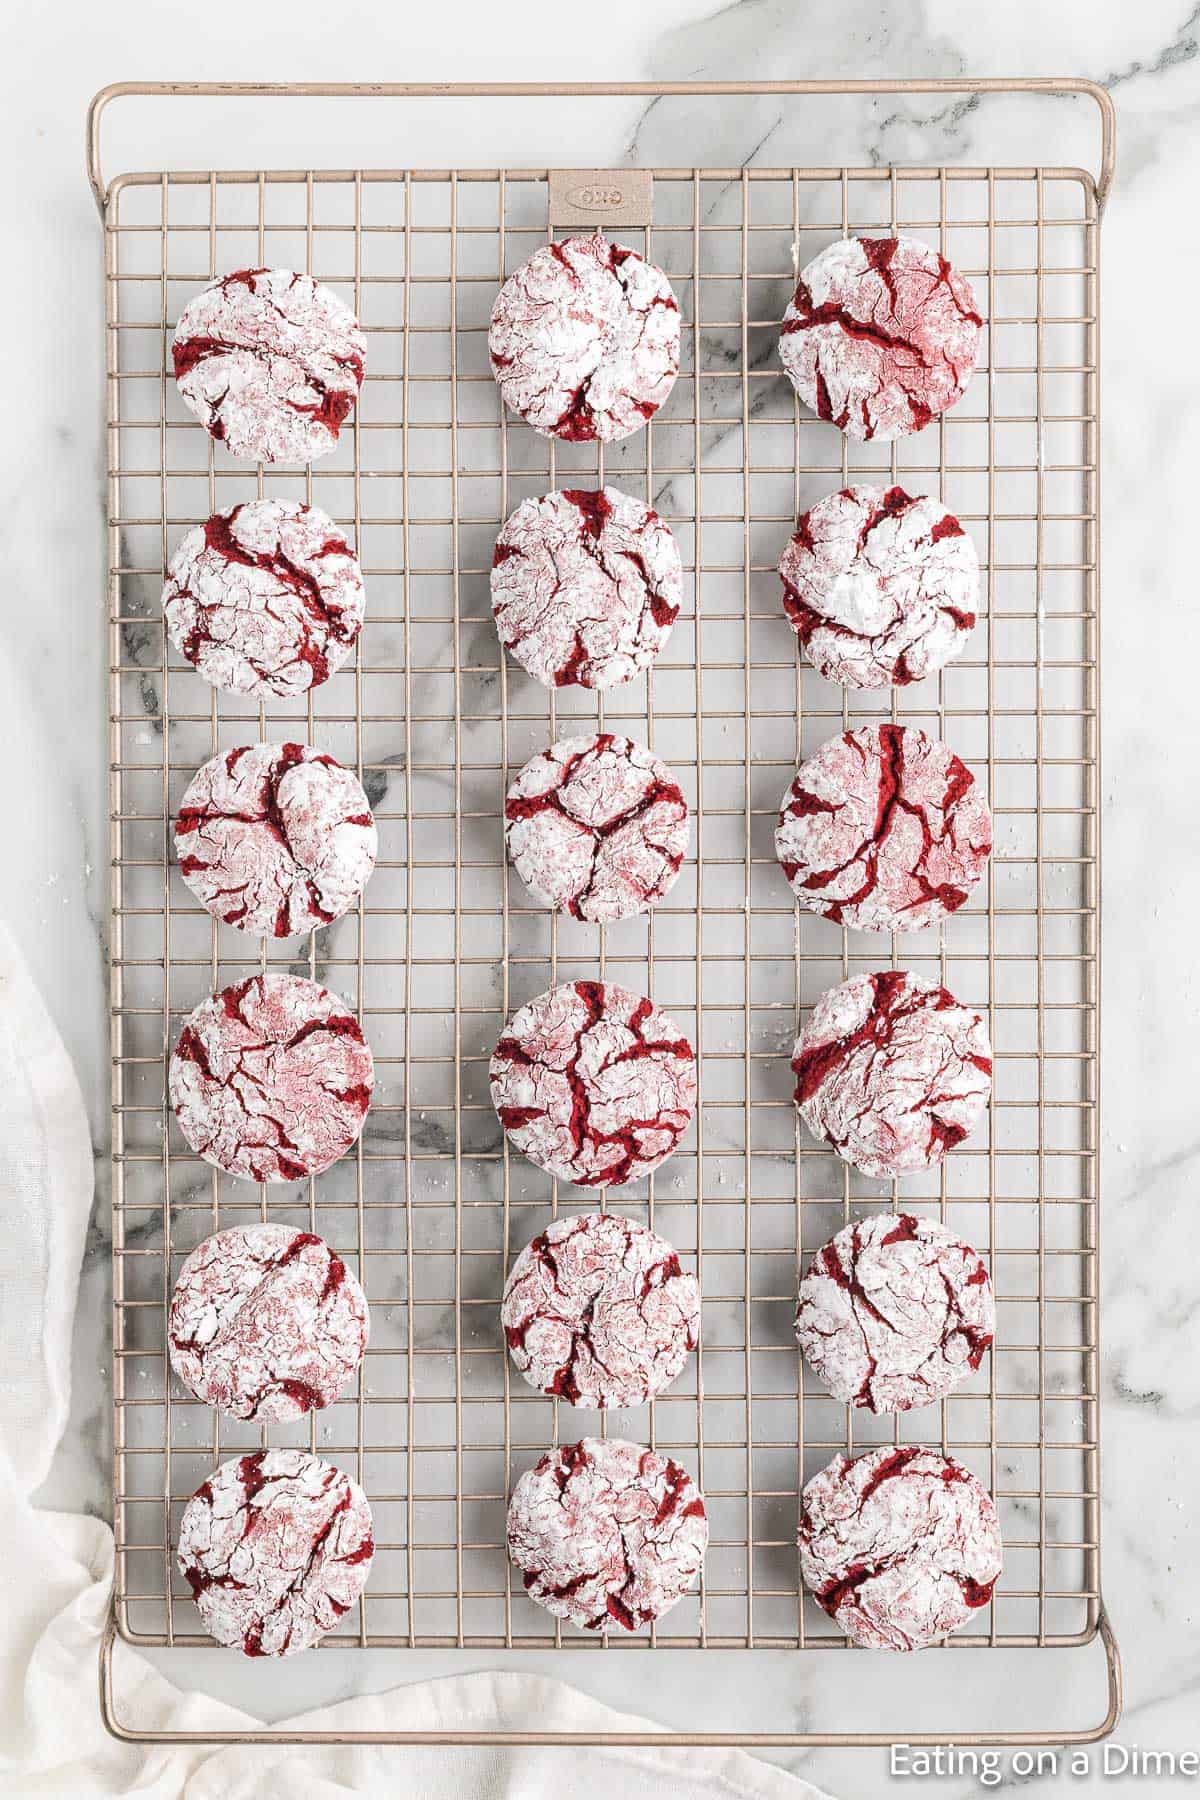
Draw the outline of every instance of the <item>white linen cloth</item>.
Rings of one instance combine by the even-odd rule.
[[[568,1800],[607,1791],[628,1800],[671,1794],[764,1800],[824,1800],[814,1787],[739,1751],[527,1748],[147,1747],[119,1743],[105,1734],[98,1710],[96,1670],[115,1562],[111,1529],[96,1518],[35,1510],[28,1499],[46,1475],[67,1419],[71,1330],[83,1243],[92,1197],[92,1157],[82,1096],[63,1047],[10,935],[0,924],[0,1385],[0,1526],[5,1580],[0,1619],[0,1791],[12,1796],[139,1796],[143,1800],[316,1800],[348,1794]],[[647,1722],[626,1717],[554,1680],[497,1672],[445,1679],[343,1702],[294,1722],[310,1728],[638,1730]],[[117,1644],[116,1673],[122,1721],[157,1730],[251,1729],[257,1721],[208,1697],[179,1692],[130,1648]]]

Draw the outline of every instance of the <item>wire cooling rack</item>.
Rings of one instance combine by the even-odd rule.
[[[997,1498],[1006,1549],[1003,1579],[956,1647],[1076,1645],[1105,1634],[1110,1706],[1101,1733],[1116,1720],[1119,1674],[1099,1585],[1097,1278],[1097,407],[1098,222],[1112,164],[1111,107],[1098,90],[1105,139],[1099,180],[1070,167],[656,169],[649,224],[618,233],[668,271],[684,315],[683,368],[671,400],[645,431],[613,447],[549,444],[503,410],[487,361],[486,326],[497,286],[554,228],[545,169],[155,172],[102,180],[98,117],[113,93],[254,91],[120,88],[93,103],[89,165],[104,219],[110,521],[115,1629],[135,1645],[207,1643],[173,1555],[182,1506],[217,1461],[267,1442],[303,1445],[347,1468],[371,1496],[378,1549],[367,1593],[327,1645],[618,1650],[556,1623],[527,1599],[503,1552],[506,1497],[518,1475],[554,1442],[602,1429],[656,1445],[681,1460],[706,1492],[712,1535],[701,1584],[656,1629],[618,1649],[847,1647],[801,1588],[794,1537],[799,1487],[838,1449],[928,1441],[964,1460]],[[504,1144],[487,1092],[487,1057],[509,1013],[554,981],[600,975],[653,995],[698,1045],[699,1122],[658,1175],[599,1200],[664,1232],[703,1279],[703,1343],[678,1381],[649,1408],[601,1419],[538,1396],[511,1371],[497,1317],[506,1265],[553,1215],[596,1205],[597,1194],[555,1184]],[[856,720],[909,719],[949,739],[991,794],[997,842],[985,882],[942,929],[878,940],[796,910],[772,851],[773,820],[797,759]],[[270,1189],[228,1179],[188,1153],[165,1101],[165,1065],[183,1016],[211,989],[270,965],[314,975],[356,1007],[375,1055],[378,1088],[359,1149],[316,1181]],[[846,694],[798,660],[774,568],[799,509],[864,476],[940,494],[974,536],[985,575],[981,617],[965,656],[936,677],[889,694]],[[798,1024],[824,989],[849,972],[889,963],[934,975],[989,1017],[997,1057],[987,1123],[934,1174],[895,1185],[861,1179],[799,1130],[787,1057]],[[775,348],[795,269],[839,234],[912,231],[969,275],[988,323],[980,366],[964,402],[929,429],[896,445],[854,444],[795,403]],[[264,1430],[221,1419],[172,1380],[163,1310],[182,1258],[215,1228],[266,1217],[320,1231],[361,1274],[372,1308],[372,1343],[355,1393],[300,1425]],[[863,1419],[819,1391],[798,1358],[791,1328],[798,1266],[847,1218],[902,1202],[941,1217],[989,1256],[1000,1313],[996,1347],[972,1382],[940,1405],[893,1420]],[[368,583],[368,618],[355,660],[305,701],[261,705],[208,688],[165,640],[159,597],[166,560],[183,532],[215,510],[265,493],[317,502],[354,535]],[[664,652],[646,676],[607,695],[545,691],[502,656],[489,612],[488,567],[497,526],[525,496],[596,477],[646,499],[669,521],[683,549],[688,598]],[[381,858],[358,910],[302,945],[262,945],[214,922],[191,898],[172,862],[171,821],[192,771],[219,748],[290,737],[309,740],[356,769],[376,810]],[[212,275],[251,264],[305,268],[349,300],[368,332],[367,381],[337,453],[306,469],[254,470],[215,447],[182,406],[169,373],[169,334],[183,304]],[[501,802],[512,773],[535,751],[586,722],[640,736],[672,765],[693,807],[692,845],[677,886],[651,916],[596,929],[539,909],[504,863]],[[106,1720],[119,1732],[110,1642],[104,1664]],[[842,84],[798,83],[775,90],[844,93]]]

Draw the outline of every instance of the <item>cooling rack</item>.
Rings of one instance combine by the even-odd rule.
[[[173,1560],[181,1507],[217,1460],[267,1442],[303,1445],[349,1469],[372,1498],[378,1550],[367,1594],[325,1645],[543,1649],[639,1657],[682,1649],[847,1650],[836,1626],[802,1596],[794,1538],[799,1487],[837,1450],[897,1439],[952,1450],[996,1494],[1007,1551],[1003,1579],[956,1649],[1104,1644],[1108,1694],[1099,1737],[1119,1716],[1119,1665],[1100,1590],[1098,1426],[1098,237],[1114,156],[1109,97],[1087,83],[962,81],[557,87],[117,86],[98,95],[89,114],[88,170],[104,224],[109,478],[115,1595],[100,1677],[106,1724],[129,1738],[113,1688],[112,1639],[168,1647],[207,1643]],[[702,1274],[701,1352],[656,1404],[606,1423],[681,1459],[705,1490],[713,1533],[700,1586],[651,1633],[618,1647],[564,1629],[527,1599],[503,1552],[510,1485],[551,1443],[605,1424],[538,1396],[511,1373],[497,1321],[506,1264],[551,1215],[596,1204],[595,1194],[556,1185],[505,1145],[487,1095],[487,1056],[510,1011],[553,981],[600,974],[654,995],[698,1045],[701,1108],[684,1148],[651,1179],[600,1196],[608,1207],[655,1224]],[[1096,101],[1103,125],[1099,175],[1068,167],[675,168],[559,173],[533,168],[100,172],[101,114],[121,95],[591,95],[876,94],[908,91],[1077,93]],[[940,929],[879,941],[796,910],[772,852],[773,820],[797,759],[851,723],[882,715],[916,722],[946,738],[986,782],[996,822],[996,851],[976,896]],[[356,1007],[375,1054],[378,1087],[359,1149],[316,1181],[269,1189],[230,1180],[188,1153],[165,1103],[165,1064],[183,1015],[214,987],[271,965],[314,975]],[[985,577],[981,617],[965,656],[934,678],[888,695],[847,695],[798,661],[774,567],[799,509],[863,476],[938,492],[975,537]],[[868,1183],[801,1134],[787,1060],[797,1023],[832,981],[884,962],[935,975],[989,1015],[997,1060],[987,1124],[932,1175]],[[989,326],[967,398],[934,426],[898,445],[855,445],[795,404],[774,349],[796,268],[837,235],[867,230],[921,235],[970,275]],[[896,1420],[862,1420],[819,1392],[798,1361],[791,1328],[798,1265],[844,1220],[901,1200],[943,1218],[989,1256],[1000,1312],[996,1348],[974,1380],[942,1405]],[[269,1432],[219,1419],[171,1380],[163,1309],[182,1258],[213,1229],[262,1217],[317,1229],[359,1270],[372,1305],[372,1344],[355,1394],[319,1415]],[[503,411],[487,362],[486,323],[498,283],[551,232],[591,216],[667,269],[684,316],[683,365],[672,399],[645,431],[613,447],[548,444]],[[165,563],[181,534],[212,511],[267,492],[317,502],[353,533],[368,581],[368,620],[354,661],[304,701],[266,706],[213,691],[170,649],[158,604]],[[489,612],[488,571],[496,528],[524,496],[599,476],[653,503],[680,539],[689,594],[665,652],[644,678],[605,695],[544,691],[501,655]],[[191,772],[219,748],[299,736],[358,770],[380,823],[381,859],[358,909],[299,948],[248,940],[200,910],[173,868],[170,823]],[[185,300],[212,275],[249,264],[306,268],[351,301],[369,337],[360,405],[335,454],[306,469],[254,470],[229,459],[184,410],[169,374],[169,333]],[[504,865],[502,795],[526,757],[585,720],[640,736],[672,765],[693,806],[692,846],[677,886],[651,916],[595,929],[541,911]],[[665,1741],[760,1745],[889,1741],[883,1734],[703,1732]],[[1063,1741],[1064,1734],[1012,1730],[1000,1742]],[[287,1741],[339,1741],[357,1734],[290,1732]],[[519,1741],[521,1733],[462,1733],[462,1741]]]

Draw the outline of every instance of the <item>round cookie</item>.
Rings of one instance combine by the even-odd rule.
[[[531,1241],[515,1260],[504,1290],[500,1319],[513,1362],[532,1387],[577,1406],[600,1408],[639,1406],[675,1379],[699,1338],[700,1296],[696,1277],[682,1270],[677,1253],[668,1242],[639,1223],[613,1214],[592,1213],[559,1219]]]
[[[839,1401],[879,1414],[900,1412],[942,1400],[978,1369],[995,1333],[995,1307],[992,1285],[980,1256],[936,1219],[883,1213],[847,1225],[816,1253],[800,1283],[795,1328],[799,1347],[821,1381]]]
[[[695,1051],[674,1022],[644,997],[612,983],[580,981],[556,986],[519,1009],[507,1025],[490,1063],[491,1096],[501,1123],[515,1146],[551,1176],[582,1186],[617,1185],[641,1179],[671,1155],[689,1124],[696,1104]]]
[[[974,1611],[988,1604],[1002,1567],[1002,1547],[995,1503],[974,1476],[955,1460],[919,1446],[883,1446],[853,1460],[841,1452],[803,1488],[798,1535],[803,1580],[824,1610],[855,1643],[867,1648],[909,1652],[931,1644],[960,1628]]]
[[[991,848],[991,815],[976,778],[946,744],[913,726],[865,726],[830,740],[800,766],[782,805],[775,841],[776,853],[799,904],[840,924],[865,931],[916,931],[959,909],[981,877]]]
[[[262,462],[308,463],[334,449],[341,428],[355,404],[364,375],[365,339],[352,310],[332,291],[305,274],[281,269],[244,269],[215,279],[188,303],[180,317],[171,343],[175,378],[184,401],[208,431],[235,456]]]
[[[588,1631],[604,1633],[615,1627],[633,1633],[663,1616],[695,1582],[707,1546],[708,1526],[703,1497],[683,1467],[657,1452],[623,1440],[586,1438],[548,1453],[516,1483],[507,1513],[508,1556],[523,1572],[525,1591],[549,1612]]]
[[[377,832],[367,798],[356,777],[330,757],[303,744],[245,746],[217,755],[199,769],[186,790],[174,828],[176,853],[183,878],[210,914],[241,931],[280,938],[318,929],[344,914],[357,901],[376,863]]]
[[[597,234],[575,236],[541,246],[503,285],[492,309],[489,333],[490,362],[505,403],[541,435],[569,441],[620,439],[643,427],[668,397],[678,374],[681,332],[679,308],[666,275],[638,254]]]
[[[361,1487],[342,1471],[305,1451],[273,1448],[222,1463],[195,1493],[182,1514],[176,1558],[209,1634],[218,1642],[254,1657],[294,1655],[316,1644],[359,1599],[369,1576],[374,1550],[371,1509]]]
[[[563,739],[525,764],[507,793],[505,811],[507,848],[518,872],[534,895],[548,905],[581,920],[604,923],[649,910],[675,883],[688,843],[689,815],[686,800],[667,766],[642,745],[625,737],[604,734]]]
[[[322,1172],[351,1148],[362,1130],[373,1087],[373,1060],[358,1022],[342,1001],[310,979],[275,972],[252,977],[205,999],[185,1021],[170,1062],[168,1092],[184,1137],[194,1152],[232,1175],[263,1182],[293,1181]]]
[[[975,623],[980,569],[974,545],[957,520],[935,498],[909,496],[903,489],[856,485],[831,494],[803,514],[780,562],[785,611],[812,664],[824,678],[858,690],[908,684],[936,672],[961,652]]]
[[[822,252],[802,271],[781,328],[780,353],[786,372],[804,404],[853,438],[890,440],[916,432],[961,398],[975,367],[983,323],[969,282],[940,254],[915,238],[857,238],[839,240]]]
[[[567,489],[526,501],[508,518],[496,541],[491,576],[492,608],[501,642],[529,674],[548,687],[580,686],[602,690],[631,680],[654,660],[664,645],[680,609],[683,588],[680,557],[673,535],[657,513],[610,486],[597,490]]]
[[[170,559],[162,598],[168,634],[181,655],[212,685],[225,691],[267,697],[291,697],[322,684],[344,663],[359,634],[364,616],[365,596],[362,571],[342,532],[321,509],[283,500],[265,499],[236,505],[186,533]]]
[[[796,1041],[792,1059],[797,1107],[812,1134],[831,1145],[840,1157],[867,1176],[883,1179],[934,1166],[976,1127],[991,1089],[992,1052],[982,1016],[957,1002],[944,987],[899,970],[854,975],[822,995]]]
[[[320,1237],[277,1224],[262,1223],[224,1230],[203,1241],[186,1259],[176,1282],[168,1316],[168,1344],[172,1367],[186,1387],[203,1402],[244,1421],[287,1422],[332,1403],[354,1377],[366,1349],[369,1316],[363,1291],[354,1275]]]

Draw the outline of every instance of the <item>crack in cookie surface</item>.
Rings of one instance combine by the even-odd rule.
[[[992,1050],[982,1016],[957,1002],[946,988],[896,969],[852,977],[822,995],[796,1041],[792,1057],[796,1103],[812,1134],[831,1145],[842,1159],[872,1178],[886,1178],[934,1166],[975,1128],[991,1088]]]
[[[670,770],[646,748],[630,739],[602,732],[595,736],[564,739],[530,760],[521,770],[505,798],[506,843],[516,868],[531,891],[549,905],[583,921],[608,922],[650,909],[672,887],[681,866],[689,837],[688,805]]]
[[[638,1631],[665,1614],[696,1580],[708,1542],[708,1526],[703,1497],[687,1472],[670,1458],[625,1440],[586,1438],[547,1454],[518,1480],[508,1508],[507,1541],[510,1558],[523,1572],[525,1591],[549,1612],[591,1632]]]
[[[795,1328],[801,1350],[822,1382],[839,1401],[877,1413],[899,1412],[938,1401],[961,1385],[980,1365],[995,1336],[995,1307],[991,1281],[978,1254],[937,1220],[908,1214],[880,1214],[850,1223],[816,1253],[800,1283]]]
[[[503,285],[492,309],[488,341],[492,368],[506,404],[542,435],[570,441],[614,441],[642,428],[668,397],[678,372],[681,329],[678,305],[665,274],[633,251],[598,234],[575,236],[540,247]]]
[[[349,1611],[367,1585],[374,1549],[371,1509],[361,1488],[341,1470],[301,1450],[271,1449],[222,1463],[195,1493],[182,1514],[176,1558],[209,1634],[218,1642],[256,1658],[295,1655],[316,1643]]]
[[[339,998],[310,980],[281,972],[252,977],[209,997],[193,1010],[180,1033],[169,1065],[169,1096],[183,1134],[193,1152],[231,1174],[258,1181],[286,1182],[319,1173],[347,1152],[359,1136],[369,1104],[374,1080],[372,1058],[358,1021]]]
[[[779,563],[785,611],[814,668],[825,678],[859,690],[910,684],[938,671],[961,652],[975,623],[979,581],[978,558],[972,542],[955,517],[928,495],[914,498],[899,487],[883,488],[861,484],[831,494],[804,513]]]
[[[284,698],[320,685],[344,663],[359,634],[364,616],[365,594],[361,569],[342,532],[320,508],[265,498],[235,506],[185,534],[170,560],[162,598],[168,633],[179,652],[204,678],[223,691]]]
[[[180,874],[211,914],[239,930],[280,938],[318,929],[344,914],[356,902],[373,870],[377,853],[377,831],[366,796],[356,777],[330,757],[301,744],[244,746],[216,756],[200,768],[186,791],[173,830]]]
[[[972,773],[946,744],[911,726],[886,724],[858,728],[830,741],[800,765],[782,806],[775,839],[777,857],[799,903],[837,923],[863,930],[911,931],[923,928],[961,906],[981,877],[993,842],[988,804]]]
[[[652,662],[663,647],[679,611],[682,594],[681,561],[674,537],[658,514],[613,487],[598,490],[568,489],[525,501],[505,523],[496,541],[491,576],[492,608],[501,642],[531,675],[548,687],[580,686],[603,689],[629,681]]]
[[[234,455],[263,462],[307,463],[331,451],[357,399],[365,369],[365,339],[352,310],[329,288],[294,270],[243,269],[216,279],[186,304],[171,341],[175,378],[184,401],[209,432]]]
[[[557,986],[522,1007],[509,1021],[490,1062],[492,1104],[512,1142],[539,1167],[560,1178],[582,1186],[623,1184],[648,1174],[672,1153],[691,1122],[696,1100],[695,1053],[675,1023],[644,997],[613,983],[582,981]]]
[[[368,1339],[366,1299],[355,1276],[319,1236],[270,1223],[227,1229],[205,1240],[185,1260],[174,1289],[168,1320],[168,1342],[172,1367],[190,1391],[207,1404],[242,1420],[283,1423],[330,1404],[345,1388],[359,1367]]]
[[[512,1359],[531,1386],[575,1405],[598,1408],[639,1406],[675,1379],[699,1339],[700,1295],[695,1276],[683,1270],[673,1246],[643,1225],[614,1214],[592,1213],[556,1220],[526,1246],[515,1260],[504,1290],[500,1319]]]
[[[868,1648],[910,1652],[938,1641],[961,1627],[976,1610],[988,1604],[1002,1569],[1002,1548],[995,1503],[974,1476],[957,1461],[918,1445],[878,1448],[853,1460],[841,1452],[807,1484],[802,1493],[798,1535],[803,1579],[819,1603],[855,1643]]]
[[[853,438],[890,440],[918,431],[962,396],[976,365],[982,322],[970,284],[939,252],[911,237],[861,238],[840,239],[822,252],[803,270],[781,326],[780,355],[788,375],[804,404]]]

